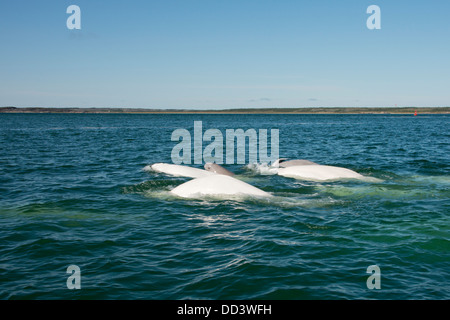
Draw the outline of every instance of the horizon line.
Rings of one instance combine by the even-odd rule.
[[[450,107],[418,107],[414,106],[404,107],[322,107],[272,108],[267,107],[263,108],[239,108],[217,109],[168,109],[146,108],[132,108],[110,107],[16,107],[11,106],[7,107],[0,107],[0,113],[46,113],[89,114],[128,114],[159,114],[227,114],[392,114],[408,114],[417,112],[421,113],[450,114]]]

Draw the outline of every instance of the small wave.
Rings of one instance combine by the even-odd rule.
[[[119,127],[81,127],[78,129],[83,130],[98,130],[113,129],[119,129]]]
[[[122,187],[122,194],[131,194],[135,193],[135,194],[152,192],[169,191],[173,188],[178,185],[177,180],[150,180],[134,185]]]
[[[450,183],[450,176],[442,175],[444,176],[412,176],[411,178],[414,182],[419,183],[427,184],[432,183],[447,185],[449,185]]]

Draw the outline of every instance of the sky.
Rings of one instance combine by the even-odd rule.
[[[339,107],[450,106],[450,1],[382,0],[186,0],[130,1],[70,0],[12,1],[0,0],[0,106],[33,107],[106,107],[172,109],[210,109],[288,107]],[[71,15],[65,12],[70,5],[78,5],[81,11],[81,30],[68,30],[66,22]],[[381,13],[381,29],[369,30],[365,22],[371,15],[366,12],[370,4],[379,6]]]

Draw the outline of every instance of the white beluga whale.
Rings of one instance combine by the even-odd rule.
[[[206,170],[180,165],[160,163],[145,167],[144,170],[150,168],[155,171],[175,176],[195,178],[176,187],[169,192],[183,198],[197,198],[207,196],[223,197],[238,196],[245,196],[268,197],[272,195],[247,183],[233,177],[234,173],[216,164],[209,163],[205,164]]]
[[[182,184],[170,191],[172,193],[178,196],[186,198],[193,198],[205,196],[245,196],[268,197],[272,195],[247,183],[227,175],[215,174],[214,175],[195,179]]]
[[[174,176],[182,177],[197,178],[203,177],[210,176],[215,173],[201,169],[180,165],[171,164],[165,163],[156,163],[152,165],[144,168],[145,169],[151,168],[154,171]]]
[[[318,164],[308,160],[299,160],[301,159],[295,160],[287,160],[287,158],[281,158],[277,160],[271,165],[274,167],[280,167],[284,168],[293,166],[312,165],[316,165]]]
[[[352,170],[345,168],[332,166],[322,165],[304,165],[300,166],[292,166],[285,168],[279,168],[277,174],[281,176],[299,179],[312,180],[325,180],[348,179],[363,179],[364,176]]]
[[[364,179],[364,176],[350,169],[334,166],[322,165],[306,160],[292,160],[286,161],[286,159],[279,159],[271,166],[278,166],[277,174],[281,176],[304,180],[317,180],[321,181],[343,179]]]

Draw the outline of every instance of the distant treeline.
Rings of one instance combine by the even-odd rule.
[[[211,110],[169,109],[152,109],[130,108],[54,108],[32,107],[21,108],[15,107],[0,107],[0,113],[91,113],[167,113],[187,113],[192,114],[199,113],[234,114],[408,114],[417,112],[418,114],[422,113],[429,114],[450,114],[450,107],[317,107],[295,108],[245,108],[233,109]]]

